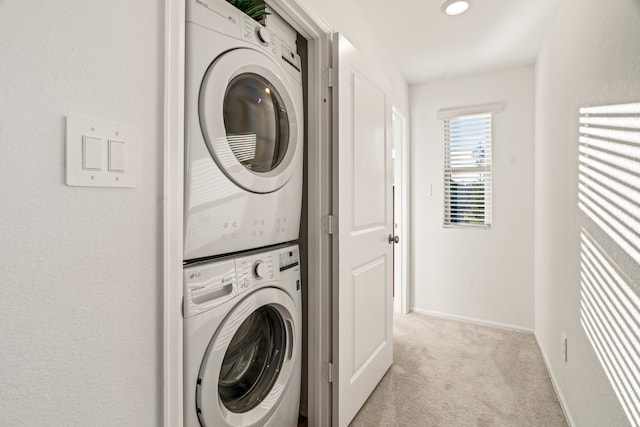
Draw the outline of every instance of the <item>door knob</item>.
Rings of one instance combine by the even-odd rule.
[[[398,235],[393,236],[395,235],[390,234],[388,237],[388,240],[389,244],[398,243],[400,239]]]

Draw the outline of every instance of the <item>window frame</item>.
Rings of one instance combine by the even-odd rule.
[[[443,161],[443,228],[462,228],[491,229],[493,222],[493,165],[492,154],[493,114],[502,111],[502,103],[496,103],[467,107],[446,109],[438,111],[438,118],[444,120],[443,131],[444,150]],[[454,192],[451,186],[451,177],[457,174],[478,175],[483,184],[481,189],[472,189],[466,192],[472,196],[477,192],[485,197],[482,203],[481,222],[476,223],[460,221],[452,221],[452,200]],[[458,135],[458,146],[452,146],[451,135],[453,129]],[[480,147],[473,147],[467,142],[460,141],[481,141]],[[473,207],[462,208],[463,213],[469,215]],[[465,128],[473,128],[471,132],[466,133]],[[480,157],[473,153],[478,150],[481,152]],[[483,124],[483,129],[477,129]]]

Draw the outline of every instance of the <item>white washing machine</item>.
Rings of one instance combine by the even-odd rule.
[[[300,59],[293,47],[283,42],[278,34],[256,22],[223,0],[187,0],[186,44],[185,131],[186,135],[184,243],[184,260],[191,260],[294,241],[299,235],[302,192],[303,142],[303,102]]]
[[[185,427],[242,427],[247,426],[296,427],[298,418],[301,374],[301,333],[302,325],[299,252],[297,245],[288,245],[264,252],[252,252],[238,258],[223,258],[191,265],[184,269],[184,401]]]

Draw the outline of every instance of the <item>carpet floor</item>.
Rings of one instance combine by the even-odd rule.
[[[540,351],[532,334],[511,331],[410,313],[406,315],[397,315],[394,319],[394,363],[350,425],[354,427],[395,426],[452,427],[503,427],[563,427],[567,424],[544,365]]]

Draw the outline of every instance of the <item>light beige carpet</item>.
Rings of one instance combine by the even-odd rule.
[[[394,363],[353,421],[351,427],[396,426],[453,427],[526,426],[554,427],[567,425],[544,365],[534,335],[487,327],[411,313],[405,316],[399,315],[394,318]]]

